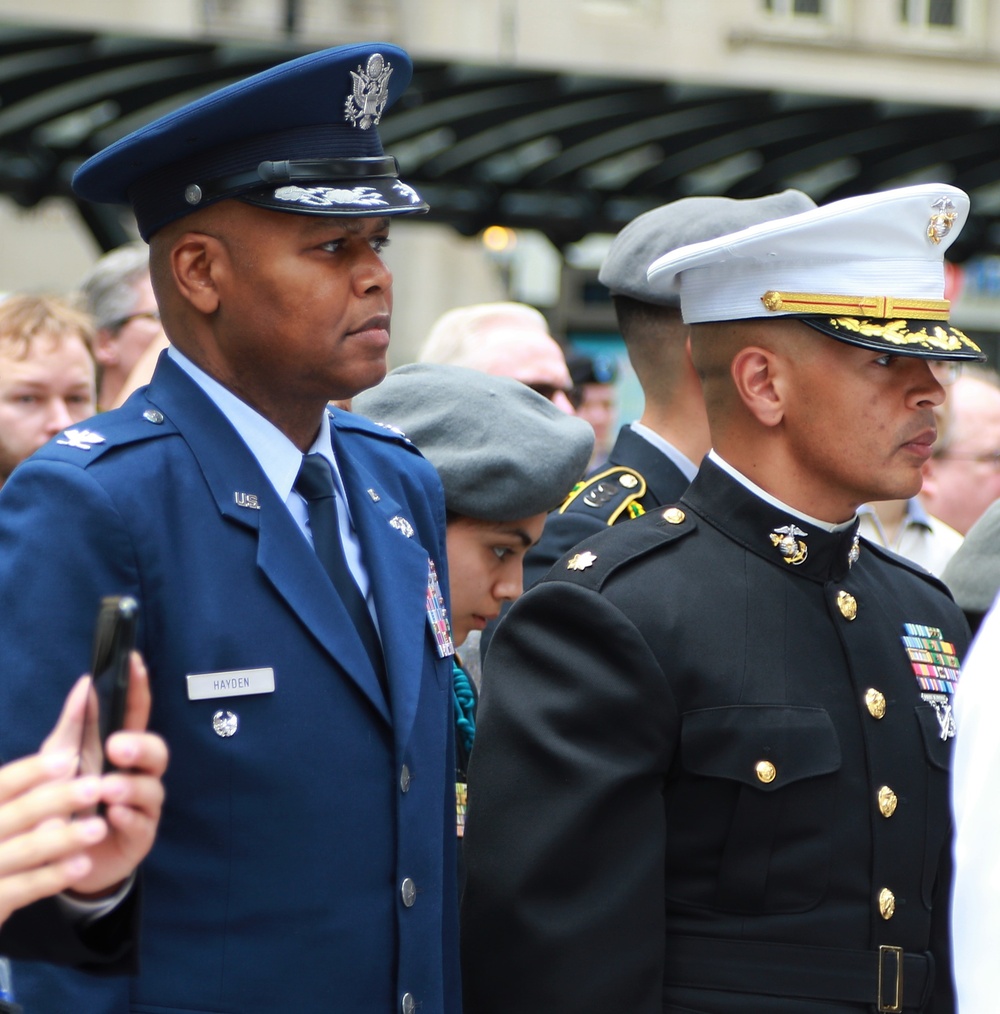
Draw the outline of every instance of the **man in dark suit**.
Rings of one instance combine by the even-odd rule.
[[[609,289],[625,348],[645,397],[641,419],[622,427],[605,463],[591,472],[547,520],[542,538],[525,559],[525,587],[535,584],[556,561],[580,541],[606,527],[638,516],[660,505],[674,502],[686,490],[711,442],[701,388],[690,357],[689,329],[681,318],[678,293],[661,289],[649,283],[644,272],[654,257],[671,249],[708,240],[758,223],[798,213],[816,206],[804,193],[792,190],[751,200],[710,197],[684,198],[644,213],[625,226],[612,243],[599,272],[599,281]]]
[[[499,628],[487,659],[469,786],[462,941],[467,1014],[662,1014],[845,1014],[872,1011],[952,1011],[948,928],[950,861],[948,790],[952,695],[968,633],[964,618],[938,580],[857,536],[857,507],[867,500],[914,495],[935,437],[934,409],[945,395],[927,360],[982,358],[975,344],[948,324],[942,256],[968,214],[968,196],[953,187],[929,184],[846,200],[668,253],[650,266],[650,283],[667,291],[678,284],[711,426],[713,449],[679,503],[587,539],[519,600]]]
[[[170,345],[149,384],[119,409],[66,432],[18,470],[0,498],[0,643],[4,644],[3,714],[18,714],[18,726],[3,728],[3,748],[14,754],[38,738],[40,708],[86,665],[90,626],[101,594],[130,594],[141,602],[140,642],[154,687],[153,724],[174,753],[160,835],[145,870],[139,975],[122,983],[96,983],[48,968],[37,971],[32,994],[18,971],[25,1006],[52,1011],[379,1012],[457,1012],[454,762],[450,691],[452,644],[440,620],[446,599],[443,496],[432,466],[400,435],[328,406],[382,380],[389,337],[392,278],[381,256],[392,217],[427,208],[382,150],[376,125],[410,80],[410,59],[394,46],[368,44],[314,53],[212,94],[114,143],[80,168],[73,185],[88,200],[132,203],[141,235],[150,242],[151,276]]]

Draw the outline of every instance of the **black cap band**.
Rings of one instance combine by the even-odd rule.
[[[206,181],[194,181],[185,188],[185,200],[193,206],[229,197],[235,197],[244,192],[258,189],[262,186],[271,186],[300,181],[335,183],[374,178],[398,178],[399,173],[397,160],[390,156],[328,159],[261,161],[255,170],[227,175]]]

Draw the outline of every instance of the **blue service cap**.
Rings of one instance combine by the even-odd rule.
[[[73,191],[91,202],[132,204],[141,236],[146,240],[167,223],[221,200],[235,198],[266,208],[299,214],[334,216],[387,216],[427,211],[427,205],[414,189],[399,179],[397,163],[385,154],[376,128],[383,114],[409,85],[413,67],[407,52],[388,44],[366,43],[328,49],[289,61],[202,97],[121,138],[85,162],[73,176]]]

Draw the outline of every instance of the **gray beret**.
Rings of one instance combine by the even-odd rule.
[[[737,199],[721,197],[691,197],[678,200],[641,214],[624,227],[612,242],[598,275],[599,281],[610,289],[612,295],[626,296],[642,302],[658,305],[679,306],[679,295],[653,291],[645,273],[655,259],[677,248],[727,235],[760,223],[790,216],[815,208],[815,203],[802,192],[790,189],[780,193],[752,199]]]
[[[957,604],[966,612],[985,612],[989,610],[1000,588],[1000,501],[994,501],[969,530],[962,544],[948,562],[941,576],[950,589]]]
[[[443,484],[447,510],[463,516],[490,521],[510,521],[549,511],[560,503],[583,474],[593,449],[594,433],[588,422],[560,411],[552,403],[519,381],[451,365],[420,363],[396,368],[377,386],[354,397],[352,410],[403,432],[436,468]]]

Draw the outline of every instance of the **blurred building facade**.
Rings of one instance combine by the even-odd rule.
[[[0,0],[0,24],[76,27],[135,35],[242,40],[249,45],[285,43],[299,50],[380,38],[403,45],[416,57],[504,67],[556,70],[575,76],[603,75],[669,81],[692,92],[737,87],[859,97],[901,107],[911,104],[966,108],[987,122],[1000,117],[1000,5],[992,0],[714,0],[705,4],[683,0],[355,0],[105,0],[84,5],[78,0]],[[511,296],[537,305],[551,315],[557,330],[588,332],[587,286],[609,238],[599,235],[559,250],[539,235],[502,232],[486,245],[480,236],[462,236],[447,226],[416,221],[394,224],[390,262],[396,277],[395,363],[409,360],[431,321],[450,306]],[[74,285],[100,251],[66,202],[53,199],[27,210],[0,196],[0,289],[63,289]],[[1000,331],[1000,268],[989,258],[967,274],[961,303],[971,327]],[[759,169],[752,150],[702,162],[684,179],[686,193],[724,193],[733,180]],[[820,202],[851,170],[852,151],[835,151],[798,184]],[[978,206],[1000,205],[1000,174],[971,195]],[[661,146],[650,144],[628,152],[633,162],[654,164],[666,155]],[[594,301],[593,332],[605,332],[607,308]]]

